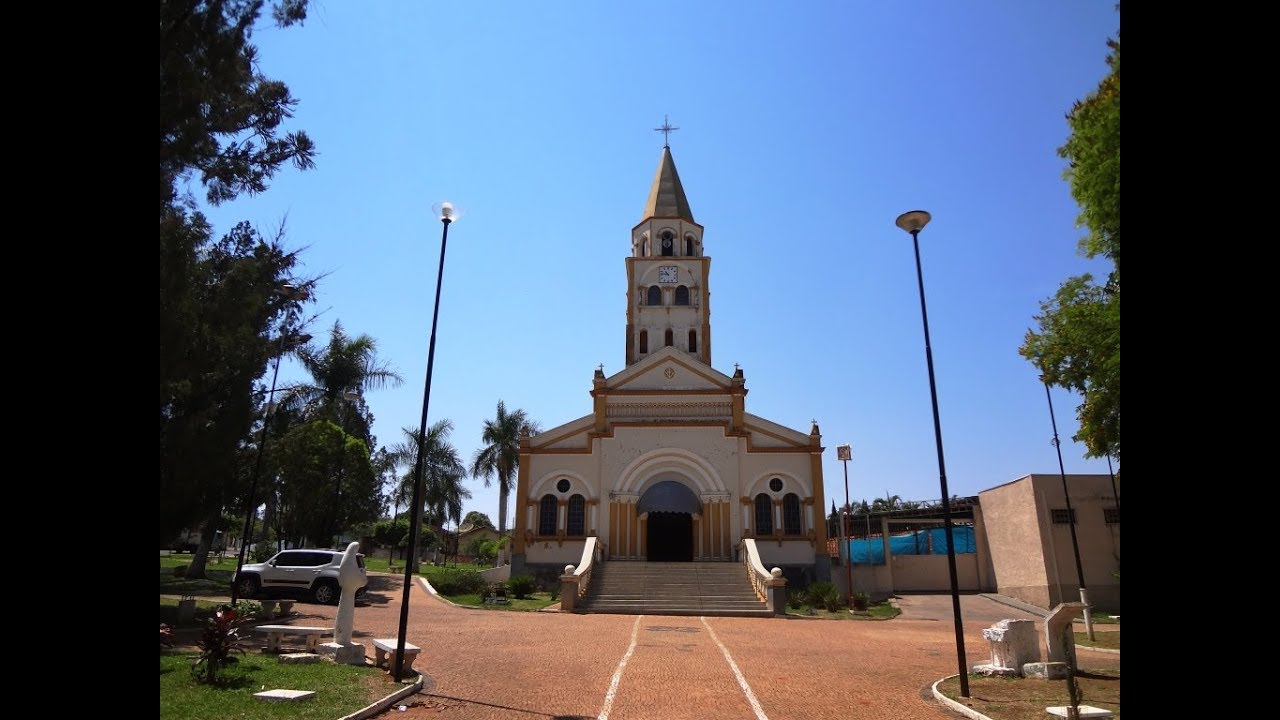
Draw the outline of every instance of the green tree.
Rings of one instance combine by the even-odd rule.
[[[206,551],[224,506],[240,495],[248,474],[240,450],[248,441],[257,411],[253,384],[264,374],[269,360],[283,349],[273,338],[293,301],[276,292],[296,264],[296,253],[285,250],[278,236],[267,240],[243,222],[216,242],[205,219],[177,210],[161,219],[160,266],[160,536],[163,543],[185,528],[205,524],[201,548]],[[188,570],[191,577],[202,576],[199,559]]]
[[[1114,265],[1105,284],[1098,285],[1090,273],[1068,278],[1053,297],[1041,303],[1041,313],[1035,316],[1039,331],[1028,330],[1019,352],[1037,367],[1045,383],[1074,391],[1084,399],[1076,409],[1080,430],[1073,438],[1085,444],[1087,457],[1113,456],[1119,463],[1120,459],[1120,41],[1108,41],[1111,52],[1107,59],[1110,71],[1094,92],[1076,103],[1067,117],[1072,133],[1058,153],[1069,162],[1064,174],[1081,211],[1077,222],[1088,230],[1079,245],[1082,254],[1090,258],[1104,256]]]
[[[349,488],[354,492],[367,474],[379,478],[370,449],[375,444],[371,432],[371,417],[367,414],[363,399],[363,391],[398,386],[404,381],[386,362],[378,357],[376,340],[367,335],[349,336],[338,322],[334,322],[326,345],[306,345],[295,351],[299,361],[313,382],[296,385],[286,392],[283,405],[311,422],[326,421],[336,425],[343,435],[334,441],[341,445],[355,439],[365,450],[365,462],[358,472],[360,477],[348,483],[345,455],[334,455],[331,470],[334,497],[346,502]],[[328,538],[334,538],[348,526],[343,522],[344,513],[336,501],[330,505]],[[364,505],[369,498],[361,496],[352,500]],[[382,488],[378,487],[374,491],[380,502]],[[312,535],[313,540],[323,537]]]
[[[278,134],[281,123],[292,116],[297,103],[283,82],[269,79],[259,72],[256,47],[249,40],[265,3],[261,0],[160,0],[160,214],[177,201],[179,181],[197,173],[211,203],[225,202],[243,193],[254,194],[266,190],[268,180],[287,162],[304,169],[313,167],[314,145],[304,131]],[[273,19],[280,28],[304,21],[308,0],[282,0],[273,5]]]
[[[492,520],[483,512],[473,510],[468,513],[462,521],[463,524],[471,524],[477,527],[482,528],[495,529]]]
[[[279,238],[264,240],[243,223],[218,241],[205,217],[194,210],[194,200],[178,186],[194,175],[206,186],[208,199],[215,203],[262,191],[279,167],[291,162],[300,168],[311,168],[314,149],[304,132],[277,135],[277,129],[296,104],[284,84],[261,76],[249,37],[265,3],[261,0],[162,0],[160,4],[160,164],[159,213],[160,283],[160,534],[163,542],[183,528],[203,525],[200,548],[187,577],[203,576],[203,557],[212,539],[221,510],[238,493],[237,482],[247,476],[236,447],[243,447],[254,416],[253,384],[280,349],[269,342],[270,330],[277,328],[287,302],[274,291],[289,278],[296,254],[284,251]],[[273,5],[272,17],[281,28],[305,19],[307,0],[280,0]]]
[[[382,509],[377,477],[370,462],[368,449],[360,438],[348,435],[337,425],[325,419],[319,419],[292,427],[270,450],[267,457],[274,464],[277,478],[275,516],[280,535],[294,543],[326,544],[333,536],[334,523],[341,528],[375,520],[380,516]],[[335,471],[341,473],[343,480],[341,498],[335,492],[333,481]]]
[[[519,409],[508,413],[502,400],[498,400],[495,418],[485,420],[482,435],[483,446],[474,455],[471,471],[472,477],[483,478],[487,488],[490,484],[491,477],[496,475],[499,489],[499,535],[505,535],[507,530],[507,511],[509,496],[518,473],[520,438],[522,433],[536,434],[538,425],[529,418],[525,410]]]

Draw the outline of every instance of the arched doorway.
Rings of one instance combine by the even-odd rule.
[[[637,504],[637,514],[648,513],[646,539],[647,559],[651,561],[692,561],[694,553],[693,515],[701,512],[701,503],[696,495],[681,482],[666,480],[656,483],[646,490]]]

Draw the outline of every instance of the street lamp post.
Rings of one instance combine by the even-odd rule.
[[[256,507],[256,486],[259,480],[266,443],[270,418],[273,410],[274,395],[281,359],[286,349],[285,334],[291,321],[296,303],[310,298],[307,289],[284,283],[276,292],[291,303],[287,311],[280,338],[281,345],[280,352],[276,355],[271,385],[266,402],[262,429],[248,496],[245,521],[235,574],[231,589],[231,602],[233,606],[238,604],[238,576],[243,566],[248,545],[252,543],[252,522]],[[306,334],[296,339],[304,343],[310,339]]]
[[[849,492],[847,463],[851,458],[851,444],[837,445],[837,458],[842,462],[844,470],[844,483],[846,500],[845,507],[840,516],[842,542],[847,573],[847,604],[849,608],[853,608],[852,557],[851,544],[849,536],[849,531],[845,526],[845,518],[851,511]]]
[[[1046,393],[1053,431],[1052,443],[1056,450],[1065,500],[1071,539],[1078,579],[1080,600],[1085,605],[1084,614],[1087,635],[1090,641],[1094,641],[1095,637],[1086,587],[1083,572],[1075,525],[1075,520],[1066,479],[1049,385],[1047,381],[1042,378]]]
[[[953,536],[953,525],[946,476],[943,446],[932,357],[918,238],[918,233],[932,218],[927,211],[916,210],[904,213],[896,219],[896,225],[912,235],[916,264],[926,352],[940,480],[953,611],[960,692],[961,697],[969,697],[968,670],[965,651]]]
[[[459,216],[452,203],[446,201],[437,204],[432,208],[442,222],[443,227],[428,356],[417,456],[415,463],[410,523],[410,534],[405,569],[394,672],[394,678],[398,683],[402,678],[413,567],[417,546],[422,505],[421,499],[424,465],[423,451],[426,440],[438,315],[449,225]]]

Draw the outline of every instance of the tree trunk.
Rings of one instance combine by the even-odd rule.
[[[198,546],[191,563],[185,574],[185,578],[197,578],[202,579],[206,578],[206,560],[217,530],[217,526],[221,519],[220,509],[211,513],[203,525]]]
[[[500,481],[499,492],[499,536],[505,535],[507,530],[508,483]]]

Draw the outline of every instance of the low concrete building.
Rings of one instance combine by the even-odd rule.
[[[1047,609],[1063,602],[1079,601],[1079,581],[1069,522],[1073,519],[1085,585],[1091,605],[1118,613],[1120,605],[1119,563],[1120,551],[1120,524],[1118,498],[1120,478],[1116,476],[1114,492],[1109,474],[1066,474],[1072,512],[1068,513],[1061,474],[1032,474],[978,493],[984,518],[989,558],[997,592]]]

